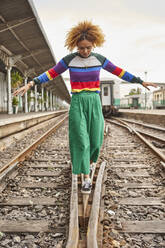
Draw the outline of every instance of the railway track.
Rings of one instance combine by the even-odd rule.
[[[162,248],[165,240],[164,191],[164,173],[162,167],[160,167],[160,158],[155,157],[141,141],[136,137],[134,132],[127,125],[127,131],[120,127],[116,127],[116,123],[106,123],[105,130],[106,137],[98,163],[93,165],[91,172],[91,177],[93,182],[92,191],[90,195],[81,194],[80,189],[84,177],[71,174],[70,158],[68,149],[67,132],[67,124],[63,125],[56,133],[50,135],[50,131],[47,131],[48,138],[43,144],[44,134],[37,144],[33,144],[29,151],[32,155],[29,156],[25,151],[14,160],[1,169],[1,178],[0,189],[1,193],[0,202],[0,247],[12,247],[17,248],[28,247],[87,248],[106,248],[121,247],[125,248],[150,247]],[[61,119],[57,125],[58,127],[63,123],[64,119]]]
[[[19,132],[17,131],[11,135],[4,137],[0,139],[0,172],[2,168],[2,167],[12,160],[12,158],[17,156],[17,155],[21,153],[21,151],[37,140],[40,137],[60,121],[60,119],[64,117],[67,113],[62,114],[64,113],[60,112],[62,113],[58,113],[58,116],[38,124],[36,124],[34,126],[27,128],[25,128]],[[15,127],[15,123],[14,122],[14,126],[13,129]],[[9,125],[12,127],[12,124]],[[36,122],[37,123],[37,119]]]
[[[115,122],[114,123],[118,124],[120,123],[130,130],[130,131],[135,133],[142,141],[150,147],[152,151],[153,151],[161,158],[163,163],[162,165],[164,166],[165,158],[165,137],[164,139],[165,130],[164,128],[141,123],[135,121],[125,120],[118,118],[113,118]],[[136,127],[140,125],[141,129],[138,128]],[[129,124],[131,123],[132,125]],[[112,122],[114,121],[110,121]]]
[[[101,209],[100,205],[102,193],[102,183],[103,179],[104,171],[106,165],[105,161],[100,164],[98,164],[99,168],[94,164],[91,174],[91,178],[93,183],[93,189],[91,194],[81,194],[81,185],[84,178],[77,177],[77,175],[72,175],[72,189],[70,213],[70,222],[68,242],[67,243],[66,248],[75,248],[80,247],[78,248],[95,247],[102,247],[102,239],[103,229],[101,223],[102,214],[104,214],[99,210]]]
[[[138,132],[146,137],[152,138],[152,139],[157,141],[161,143],[158,145],[157,146],[161,148],[165,148],[163,145],[165,144],[165,128],[154,125],[144,123],[133,120],[125,119],[121,118],[117,118],[116,120],[120,120],[122,122],[127,123],[127,124]]]
[[[164,181],[165,175],[162,165],[161,167],[162,158],[161,156],[157,157],[151,151],[148,147],[148,142],[144,145],[134,131],[131,131],[131,128],[126,125],[126,129],[123,128],[124,124],[123,122],[117,125],[117,121],[113,120],[110,125],[110,131],[109,138],[106,139],[104,159],[108,161],[107,168],[107,177],[105,189],[106,189],[104,199],[105,208],[103,226],[104,224],[104,232],[103,247],[129,247],[133,248],[142,247],[162,248],[165,247],[165,200]]]
[[[71,176],[70,160],[68,148],[67,131],[67,125],[60,127],[63,123],[66,120],[67,116],[63,116],[54,127],[47,131],[39,138],[4,166],[1,169],[0,180],[0,189],[1,193],[0,200],[0,247],[12,247],[16,248],[23,247],[65,247],[69,217],[69,207],[71,183]],[[55,133],[53,132],[59,127],[61,128]]]
[[[72,174],[72,184],[71,181],[71,174],[70,161],[66,133],[67,126],[65,124],[65,132],[60,129],[56,134],[49,138],[43,143],[46,137],[63,122],[65,118],[62,118],[57,125],[49,130],[27,148],[2,167],[0,176],[1,180],[0,188],[1,192],[0,205],[0,237],[2,247],[23,247],[23,245],[32,245],[36,247],[76,247],[76,242],[79,247],[86,247],[88,242],[88,247],[93,247],[93,243],[97,244],[98,239],[97,226],[100,231],[99,238],[100,246],[102,242],[102,236],[103,230],[102,225],[98,223],[100,205],[101,193],[101,186],[103,178],[105,163],[100,160],[98,164],[93,166],[91,174],[93,185],[92,195],[82,195],[80,191],[83,178]],[[78,223],[76,232],[75,225],[75,212],[77,212],[77,217]],[[70,209],[70,228],[69,225],[69,204],[71,194]],[[77,236],[76,241],[73,237],[77,231]],[[95,227],[95,232],[93,229],[93,224]],[[87,225],[88,227],[88,236],[87,233]],[[60,199],[61,194],[63,198]]]

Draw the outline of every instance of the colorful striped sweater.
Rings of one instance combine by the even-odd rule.
[[[100,92],[100,72],[101,68],[102,68],[111,73],[126,81],[133,83],[138,83],[142,84],[143,81],[139,78],[138,78],[126,71],[118,67],[111,63],[108,59],[101,55],[96,53],[91,53],[89,57],[88,58],[84,58],[77,52],[73,53],[66,56],[58,62],[55,66],[32,80],[37,84],[41,84],[53,79],[62,73],[69,69],[70,76],[71,90],[72,93],[77,93],[83,91],[91,91]]]

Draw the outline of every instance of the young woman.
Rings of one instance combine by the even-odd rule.
[[[69,142],[72,165],[72,173],[77,174],[83,173],[85,177],[84,183],[82,186],[82,193],[90,193],[91,187],[91,181],[89,176],[90,170],[90,163],[97,161],[103,140],[104,126],[104,121],[102,113],[102,109],[99,95],[100,91],[100,80],[99,75],[102,68],[117,76],[122,79],[132,83],[139,83],[148,89],[148,86],[152,86],[157,87],[152,83],[144,82],[140,79],[118,67],[112,63],[105,57],[99,54],[92,52],[93,48],[101,46],[104,42],[104,35],[99,26],[95,25],[88,21],[84,21],[75,26],[67,33],[65,45],[71,52],[75,48],[77,48],[77,52],[71,53],[63,58],[52,68],[35,78],[25,86],[14,92],[14,95],[23,94],[33,86],[36,84],[41,84],[53,79],[68,69],[70,73],[70,78],[72,98],[69,114]]]

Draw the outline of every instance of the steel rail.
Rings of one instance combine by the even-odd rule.
[[[71,194],[70,211],[70,216],[69,231],[69,235],[67,243],[66,248],[76,248],[78,247],[79,235],[79,230],[78,213],[78,184],[77,175],[72,174],[72,189]]]
[[[42,143],[45,139],[59,127],[63,124],[64,121],[68,118],[68,114],[63,114],[65,115],[63,119],[61,120],[40,137],[30,145],[21,152],[16,156],[9,162],[0,169],[0,180],[2,180],[10,170],[10,166],[13,170],[16,167],[19,162],[24,161],[27,156],[34,150],[35,150],[38,145]]]
[[[123,121],[119,119],[115,118],[112,118],[115,120],[120,122],[125,125],[126,128],[131,128],[129,129],[133,131],[132,132],[136,134],[151,150],[159,157],[161,158],[164,163],[165,161],[165,155],[158,149],[153,145],[146,139],[137,131],[133,128]],[[110,122],[112,121],[108,120],[106,121]],[[118,125],[118,123],[112,122],[114,123]]]
[[[145,127],[152,129],[154,129],[160,131],[165,131],[165,128],[156,126],[153,126],[148,124],[142,123],[132,120],[128,120],[124,118],[120,118],[120,120],[122,120],[126,122],[135,124]]]
[[[66,248],[79,248],[83,247],[90,248],[97,248],[100,241],[98,237],[99,220],[100,216],[100,211],[102,184],[106,162],[102,162],[99,168],[99,173],[96,167],[96,163],[92,164],[92,169],[90,173],[91,183],[93,183],[95,175],[98,173],[94,192],[92,202],[93,202],[91,206],[91,194],[83,194],[78,187],[78,183],[84,183],[84,176],[85,175],[81,174],[78,182],[78,176],[72,174],[72,191],[70,199],[70,210],[69,233]],[[109,128],[105,128],[104,136],[106,137],[109,132]],[[86,225],[88,221],[88,226]]]
[[[136,122],[137,121],[127,120],[123,118],[120,118],[120,120],[126,122],[138,125],[144,127],[151,129],[158,130],[156,131],[161,131],[165,132],[165,128],[159,127],[154,126],[142,123]],[[135,129],[135,130],[143,135],[153,138],[161,142],[165,142],[165,139],[164,139],[160,137],[158,137],[152,134],[152,135],[149,133],[144,132],[146,131],[142,131],[138,129]],[[116,119],[115,117],[114,119]]]
[[[165,139],[158,137],[152,134],[147,133],[138,129],[135,129],[136,131],[144,136],[148,136],[147,137],[153,138],[158,141],[163,142],[165,143]]]
[[[87,248],[98,248],[97,238],[97,234],[99,215],[100,206],[101,196],[101,189],[102,181],[104,173],[105,165],[106,167],[106,162],[102,162],[102,163],[99,170],[98,176],[96,182],[95,188],[92,205],[89,221],[88,225],[87,238]]]
[[[158,137],[152,134],[147,133],[138,129],[135,129],[137,132],[145,136],[147,136],[155,139],[161,142],[165,142],[165,139]],[[125,126],[124,124],[120,124],[118,123],[119,126],[127,128],[131,133],[131,129],[130,128]],[[111,120],[110,120],[112,123],[117,124],[115,121]],[[115,118],[112,119],[117,120]],[[109,121],[108,119],[107,121]]]

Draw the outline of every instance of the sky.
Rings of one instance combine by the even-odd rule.
[[[55,55],[57,62],[63,57],[70,53],[64,46],[66,34],[71,28],[81,21],[88,20],[101,27],[105,35],[106,40],[102,48],[95,48],[94,52],[100,53],[109,59],[113,63],[121,68],[146,81],[153,82],[165,82],[165,61],[165,0],[92,0],[65,0],[61,1],[51,0],[33,0],[36,9],[47,36]],[[125,84],[120,87],[121,96],[127,94],[131,88],[135,88],[140,85]],[[101,78],[118,78],[103,70],[101,72]],[[69,77],[69,72],[61,74],[65,77]]]

